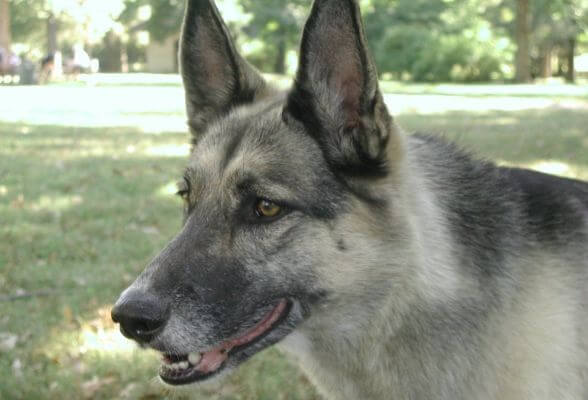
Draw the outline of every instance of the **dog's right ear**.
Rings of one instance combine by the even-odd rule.
[[[180,47],[180,66],[186,94],[186,103],[188,120],[194,145],[206,130],[210,123],[223,116],[236,106],[251,102],[266,89],[265,81],[255,69],[241,57],[235,48],[234,44],[213,0],[187,0]]]

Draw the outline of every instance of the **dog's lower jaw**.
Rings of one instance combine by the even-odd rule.
[[[256,353],[281,340],[291,331],[298,321],[299,310],[298,301],[283,298],[277,304],[257,325],[240,336],[225,341],[209,351],[201,352],[193,352],[183,355],[173,355],[164,353],[159,374],[160,379],[169,386],[181,386],[204,382],[236,367]]]

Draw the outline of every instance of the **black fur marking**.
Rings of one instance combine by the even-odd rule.
[[[540,242],[561,245],[569,241],[576,242],[580,239],[586,240],[586,238],[577,238],[585,222],[583,216],[588,215],[588,184],[576,180],[558,177],[529,170],[510,168],[502,168],[501,171],[504,175],[515,187],[521,195],[525,220],[529,221],[530,229]]]
[[[425,146],[434,150],[440,157],[433,159],[427,168],[431,182],[437,186],[439,198],[451,221],[449,225],[455,238],[456,244],[463,247],[461,265],[473,267],[485,276],[492,276],[504,270],[504,258],[509,254],[518,254],[528,249],[529,244],[543,246],[562,246],[586,242],[588,238],[582,235],[588,213],[588,184],[577,180],[562,178],[524,169],[498,167],[492,163],[476,160],[455,145],[432,136],[414,135],[427,142]],[[445,177],[438,175],[435,171],[442,169],[452,173]]]
[[[471,272],[477,272],[486,277],[502,274],[506,253],[516,245],[513,238],[507,240],[502,232],[511,231],[515,234],[521,227],[513,226],[512,222],[517,220],[516,212],[509,197],[508,183],[502,178],[497,167],[492,163],[475,160],[455,145],[433,136],[418,134],[414,136],[426,142],[422,145],[433,150],[438,157],[430,160],[430,164],[426,166],[431,183],[437,186],[437,191],[442,208],[447,209],[447,216],[450,220],[449,225],[457,247],[463,247],[459,254],[461,261],[458,265],[463,265]],[[450,172],[446,176],[437,174],[440,169]]]
[[[244,136],[242,132],[232,132],[232,136],[226,146],[224,153],[224,158],[222,164],[222,168],[225,169],[228,165],[235,155],[241,144]]]

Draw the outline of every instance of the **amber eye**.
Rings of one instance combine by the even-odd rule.
[[[178,183],[177,184],[177,190],[176,194],[181,197],[184,201],[188,201],[189,200],[190,188],[189,183],[185,178],[184,180]]]
[[[184,201],[188,201],[189,199],[189,192],[186,190],[181,190],[177,192],[177,195],[181,197]]]
[[[257,202],[255,210],[257,217],[275,217],[280,214],[281,210],[282,210],[280,206],[269,200],[262,199]]]

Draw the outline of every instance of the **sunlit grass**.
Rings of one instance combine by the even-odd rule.
[[[123,289],[178,230],[181,220],[181,201],[174,195],[189,148],[183,109],[184,99],[178,76],[134,77],[129,81],[114,75],[102,82],[98,79],[92,85],[78,84],[24,88],[2,88],[2,99],[9,99],[0,108],[0,297],[22,295],[21,300],[0,300],[0,332],[19,336],[15,348],[0,354],[0,399],[126,398],[131,399],[193,398],[198,399],[314,399],[319,398],[300,372],[274,349],[256,357],[222,386],[194,392],[171,393],[156,382],[157,354],[139,349],[121,336],[109,318],[109,308]],[[473,97],[467,95],[470,86],[453,86],[449,96],[440,95],[443,86],[431,94],[410,94],[416,87],[404,86],[401,93],[387,95],[387,101],[405,130],[442,134],[481,156],[504,164],[524,166],[559,175],[588,179],[588,102],[574,94],[542,95],[544,88],[527,97],[519,91],[483,95],[485,86],[481,84]]]
[[[442,95],[453,96],[486,97],[496,96],[505,97],[559,97],[564,98],[569,97],[588,98],[588,84],[585,82],[581,84],[574,85],[557,82],[553,83],[537,84],[528,84],[508,85],[492,83],[486,84],[471,84],[433,83],[429,84],[415,83],[410,83],[391,81],[385,81],[380,83],[384,92],[393,93],[424,95]]]

